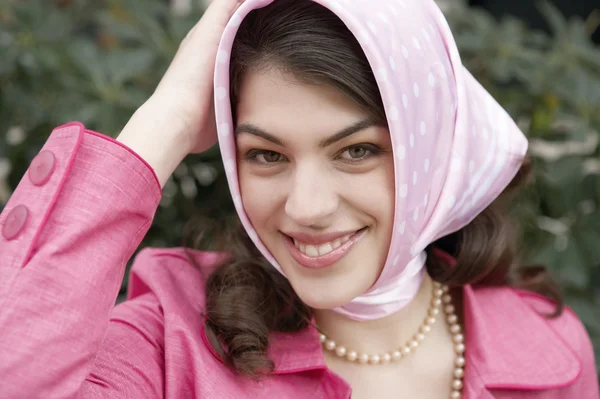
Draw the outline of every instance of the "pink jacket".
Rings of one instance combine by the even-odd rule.
[[[152,170],[133,152],[105,136],[86,130],[80,123],[71,123],[55,130],[21,182],[0,217],[0,399],[43,398],[219,398],[350,398],[351,390],[347,382],[326,368],[316,331],[310,328],[295,334],[274,334],[270,350],[276,365],[275,375],[256,384],[237,375],[225,366],[207,342],[203,328],[203,283],[201,271],[190,263],[189,254],[204,267],[210,267],[222,254],[187,251],[183,249],[146,249],[136,257],[129,281],[128,301],[114,307],[126,264],[148,229],[162,194]],[[551,310],[551,303],[539,296],[506,288],[464,287],[464,305],[467,344],[464,398],[471,399],[498,398],[547,398],[598,399],[598,384],[592,347],[586,331],[574,313],[567,309],[559,319],[547,320],[535,312]]]

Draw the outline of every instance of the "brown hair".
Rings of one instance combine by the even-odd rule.
[[[230,68],[232,109],[235,110],[240,82],[247,71],[275,67],[293,76],[301,82],[312,84],[325,84],[337,88],[355,101],[381,123],[386,124],[384,109],[374,76],[360,45],[338,17],[325,8],[309,0],[278,0],[264,8],[252,11],[241,24],[232,51]],[[206,326],[211,340],[226,362],[242,375],[256,378],[273,371],[273,363],[267,356],[270,332],[295,332],[308,327],[312,312],[297,296],[288,281],[267,262],[247,236],[238,219],[234,218],[216,230],[207,228],[207,222],[203,222],[202,234],[197,234],[191,246],[199,247],[206,238],[212,240],[213,248],[226,251],[232,255],[208,276],[206,283]],[[510,186],[500,198],[461,230],[439,240],[428,247],[427,271],[434,280],[456,287],[467,284],[490,285],[510,285],[545,295],[557,303],[557,310],[553,316],[560,314],[562,306],[559,290],[542,267],[518,267],[516,224],[511,221],[505,211],[510,192],[527,180],[531,167],[526,161]],[[436,256],[435,247],[444,251],[456,258],[455,266],[451,267],[440,257]]]

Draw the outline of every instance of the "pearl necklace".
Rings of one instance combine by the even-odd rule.
[[[465,361],[464,355],[465,349],[464,337],[457,317],[448,286],[435,282],[434,281],[432,301],[428,310],[427,315],[420,327],[418,332],[402,347],[391,352],[370,355],[347,349],[347,348],[338,344],[324,334],[319,335],[320,340],[326,350],[330,351],[334,351],[337,356],[351,362],[357,362],[361,364],[369,364],[373,365],[384,364],[399,360],[409,355],[417,349],[426,336],[431,330],[441,312],[442,305],[453,340],[456,355],[454,373],[454,378],[452,384],[451,399],[460,399],[463,385],[463,381]]]

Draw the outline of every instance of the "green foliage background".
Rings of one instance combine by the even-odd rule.
[[[553,34],[531,31],[519,20],[509,18],[497,21],[484,11],[465,7],[458,3],[446,11],[465,64],[511,114],[531,140],[531,154],[535,161],[536,184],[521,197],[515,210],[525,227],[525,246],[530,261],[546,264],[562,284],[568,303],[582,318],[594,342],[596,357],[600,360],[600,176],[600,51],[589,38],[600,22],[600,14],[593,14],[586,20],[566,20],[551,5],[541,2],[538,9],[546,16]],[[78,119],[89,128],[115,136],[137,107],[151,94],[175,52],[180,41],[203,12],[195,7],[186,13],[175,12],[165,0],[39,0],[0,2],[0,211],[54,126]],[[216,148],[204,154],[186,159],[165,188],[162,202],[151,229],[142,246],[180,246],[184,224],[200,209],[216,209],[223,215],[231,213],[233,209],[218,153]]]

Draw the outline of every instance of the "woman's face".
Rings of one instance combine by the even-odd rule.
[[[298,296],[309,306],[318,309],[329,309],[343,305],[364,292],[376,281],[386,260],[393,227],[394,200],[394,178],[391,139],[387,128],[374,125],[368,115],[351,100],[332,87],[298,84],[293,78],[274,70],[247,73],[241,83],[237,113],[238,117],[236,129],[238,168],[243,206],[259,237],[281,266]]]

